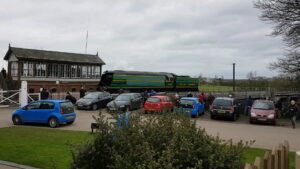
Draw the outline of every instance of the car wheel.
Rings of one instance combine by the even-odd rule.
[[[215,119],[215,116],[211,114],[210,117],[211,119]]]
[[[14,125],[21,125],[22,123],[22,122],[21,118],[17,115],[15,115],[12,120]]]
[[[58,121],[57,118],[53,117],[51,118],[50,118],[48,123],[51,128],[55,128],[58,127],[59,123],[58,125]]]
[[[73,121],[69,121],[71,122],[67,122],[67,124],[73,124],[75,122]]]
[[[97,110],[98,108],[97,104],[93,104],[92,106],[92,110]]]

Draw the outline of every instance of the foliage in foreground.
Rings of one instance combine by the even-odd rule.
[[[150,168],[163,168],[167,169],[180,168],[219,169],[236,169],[243,168],[243,157],[245,148],[247,148],[247,144],[242,143],[234,144],[230,141],[226,142],[217,137],[210,136],[202,129],[196,128],[195,121],[191,121],[188,116],[176,114],[169,114],[157,116],[151,116],[143,117],[136,115],[131,118],[129,127],[124,129],[118,129],[114,124],[110,124],[101,113],[97,120],[100,127],[94,140],[73,150],[73,158],[72,169],[78,169],[117,168],[115,169]]]

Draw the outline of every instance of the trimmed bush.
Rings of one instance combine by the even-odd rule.
[[[191,120],[189,116],[178,114],[167,114],[156,116],[149,116],[131,115],[129,127],[121,129],[117,128],[116,124],[109,123],[101,112],[97,121],[100,127],[93,141],[76,148],[72,151],[73,157],[73,162],[70,166],[74,169],[97,169],[101,168],[124,169],[130,169],[137,168],[142,169],[147,168],[180,169],[187,168],[210,169],[236,169],[243,168],[243,154],[248,145],[243,143],[234,144],[230,141],[226,141],[222,140],[218,137],[214,137],[207,134],[204,129],[196,128],[195,120]]]

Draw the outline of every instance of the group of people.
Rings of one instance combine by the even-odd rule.
[[[41,87],[40,98],[42,100],[46,100],[50,98],[50,95],[48,91],[46,90],[48,89],[42,88]],[[67,94],[66,95],[65,100],[69,100],[70,101],[74,104],[75,104],[77,100],[69,91],[65,93]],[[86,92],[86,91],[83,86],[82,86],[79,92],[80,94],[80,98],[84,97]]]

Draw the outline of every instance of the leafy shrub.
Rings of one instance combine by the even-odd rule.
[[[129,127],[122,129],[118,129],[115,124],[109,123],[103,113],[97,119],[100,129],[96,134],[95,139],[91,142],[76,148],[72,151],[73,157],[73,162],[70,166],[74,169],[97,169],[101,168],[124,169],[140,168],[138,169],[150,168],[157,169],[155,168],[171,169],[175,168],[179,169],[186,168],[211,169],[236,169],[243,168],[243,156],[244,150],[248,147],[248,143],[241,143],[234,144],[230,141],[226,141],[222,140],[218,137],[214,137],[207,134],[204,129],[200,129],[196,128],[196,124],[188,116],[177,114],[168,114],[156,116],[149,116],[145,117],[137,115],[131,117]]]

